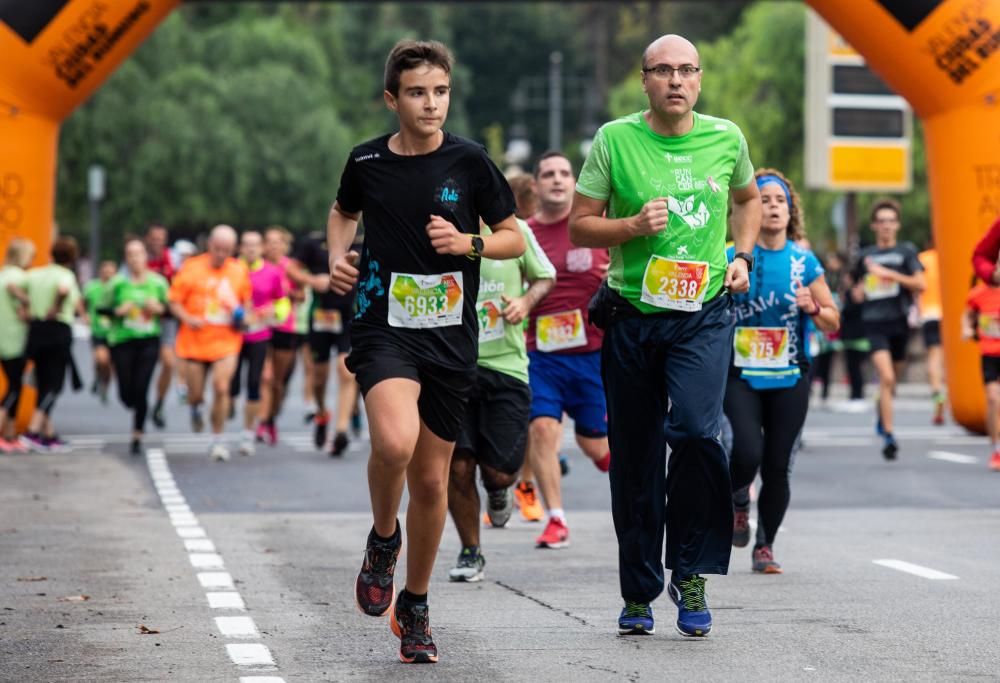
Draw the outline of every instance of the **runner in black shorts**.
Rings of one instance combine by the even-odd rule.
[[[522,324],[532,309],[553,289],[556,271],[525,222],[520,223],[528,248],[520,258],[504,261],[483,260],[477,307],[479,315],[479,356],[476,381],[452,460],[449,482],[448,505],[462,544],[456,566],[448,574],[452,581],[476,582],[482,579],[485,560],[480,550],[479,521],[480,500],[476,482],[477,465],[488,497],[487,516],[493,527],[505,527],[513,508],[513,484],[525,459],[532,398],[529,382],[527,349]],[[524,281],[531,284],[525,292]]]
[[[348,368],[356,373],[365,401],[372,446],[368,472],[374,519],[355,593],[358,605],[367,615],[380,616],[391,611],[392,630],[400,639],[399,658],[405,662],[435,662],[439,656],[432,639],[426,595],[447,512],[448,469],[473,381],[477,352],[476,294],[480,283],[479,258],[510,259],[524,252],[524,241],[514,215],[515,204],[510,188],[482,146],[442,131],[449,103],[452,58],[446,46],[435,42],[400,41],[391,51],[385,69],[385,102],[398,116],[400,131],[362,144],[350,152],[328,221],[332,289],[343,296],[357,283],[358,312],[353,322]],[[406,587],[393,608],[393,572],[402,541],[397,515],[405,482],[409,489]],[[349,250],[363,213],[366,226],[361,254]],[[480,219],[493,228],[492,235],[478,236]]]
[[[308,316],[309,322],[308,342],[313,361],[312,381],[317,410],[314,419],[314,443],[319,450],[325,447],[330,416],[326,403],[326,387],[329,379],[331,356],[336,352],[338,381],[337,416],[335,423],[335,433],[330,452],[331,456],[341,456],[348,446],[347,432],[357,393],[357,386],[352,373],[346,368],[346,359],[350,349],[350,327],[354,312],[354,291],[341,295],[329,290],[329,253],[325,236],[320,232],[312,232],[305,237],[296,250],[294,259],[311,273],[318,276],[313,287],[313,296]]]
[[[897,235],[901,225],[901,206],[896,200],[882,199],[874,204],[871,214],[871,228],[876,236],[876,244],[862,250],[851,275],[856,283],[850,292],[855,302],[863,302],[862,319],[866,335],[871,345],[871,359],[879,377],[879,396],[877,406],[877,432],[884,440],[882,452],[886,460],[894,460],[899,447],[893,435],[893,400],[897,379],[903,370],[909,333],[908,314],[913,296],[924,289],[923,267],[919,260],[916,248],[910,243],[897,244]]]

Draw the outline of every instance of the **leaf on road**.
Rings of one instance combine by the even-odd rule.
[[[25,577],[18,577],[17,580],[19,582],[33,582],[48,581],[47,577],[43,576],[29,576]]]
[[[141,635],[160,634],[160,631],[156,629],[151,629],[143,625],[139,625],[138,629]]]
[[[81,602],[88,601],[91,597],[87,595],[73,595],[59,598],[59,601],[68,602]]]

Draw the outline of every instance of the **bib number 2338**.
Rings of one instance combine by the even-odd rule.
[[[641,301],[659,308],[691,312],[701,310],[709,282],[709,266],[708,262],[675,260],[652,255],[649,260],[643,277],[641,297]]]
[[[388,301],[388,322],[390,326],[419,329],[461,325],[463,310],[463,281],[461,271],[450,273],[427,275],[400,273],[392,273]]]

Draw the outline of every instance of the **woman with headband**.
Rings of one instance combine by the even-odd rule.
[[[735,507],[733,545],[744,548],[750,541],[748,488],[760,471],[762,482],[758,503],[757,537],[752,556],[752,571],[769,574],[782,573],[781,566],[775,561],[772,546],[790,500],[789,478],[796,439],[806,419],[810,389],[806,329],[809,317],[822,332],[834,332],[839,326],[839,313],[825,279],[823,267],[812,252],[794,243],[804,235],[801,203],[793,186],[779,171],[764,168],[755,174],[763,205],[762,225],[753,254],[755,261],[748,293],[734,296],[736,324],[730,373],[723,409],[734,429],[730,465]],[[727,257],[734,259],[731,246]]]

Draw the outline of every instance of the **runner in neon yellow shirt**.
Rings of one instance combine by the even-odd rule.
[[[600,129],[579,178],[569,227],[572,241],[579,246],[611,248],[608,286],[599,291],[589,319],[607,329],[602,350],[602,370],[608,410],[613,515],[618,537],[621,592],[625,602],[618,624],[620,634],[649,633],[655,627],[650,603],[664,590],[664,565],[674,571],[667,591],[679,609],[676,627],[685,636],[706,636],[712,627],[701,574],[728,572],[733,515],[727,457],[718,435],[734,325],[730,293],[746,292],[762,211],[746,141],[735,123],[693,112],[701,87],[702,70],[697,48],[681,36],[669,35],[655,40],[643,53],[642,82],[651,108],[606,124]],[[730,223],[737,256],[728,266],[725,251],[729,199],[733,201]],[[665,471],[664,451],[670,445],[669,471]],[[660,554],[666,531],[666,552]]]

